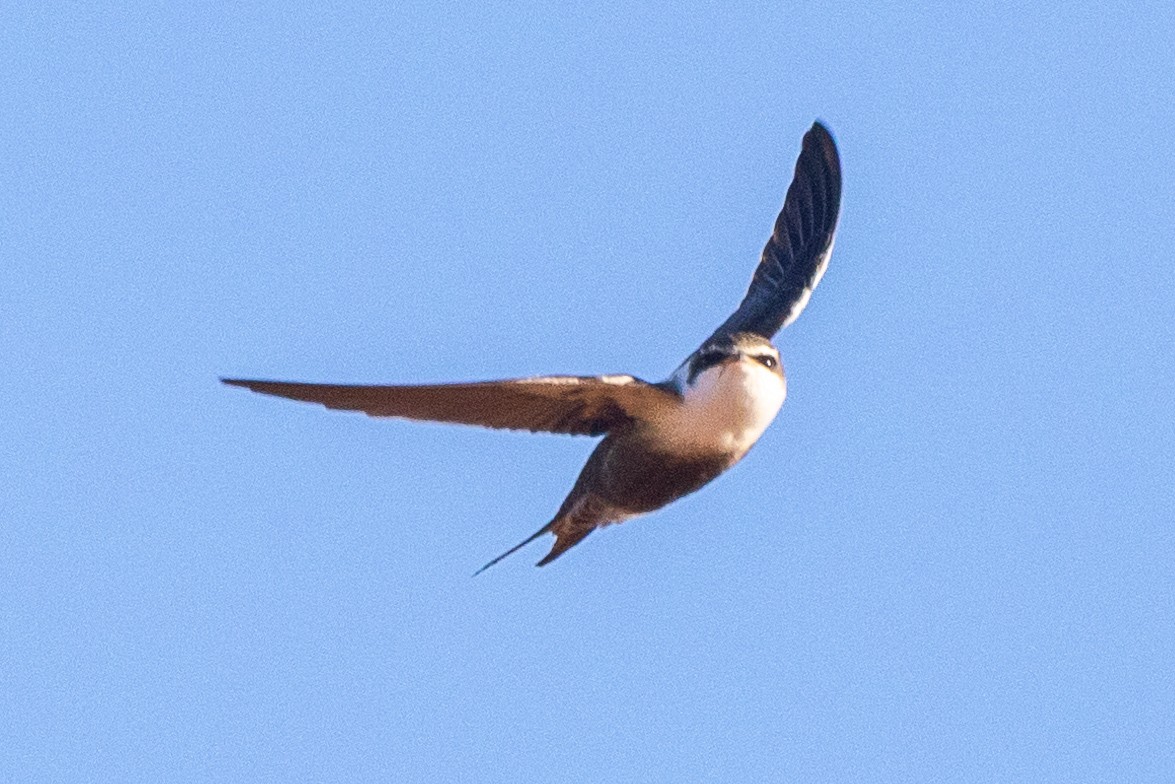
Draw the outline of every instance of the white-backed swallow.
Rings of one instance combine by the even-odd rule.
[[[602,437],[554,518],[526,540],[486,564],[480,572],[549,531],[556,536],[552,549],[537,565],[550,563],[597,528],[651,512],[706,485],[741,459],[771,423],[786,397],[786,382],[778,351],[771,342],[772,335],[797,318],[826,269],[833,247],[841,196],[841,171],[836,145],[828,130],[817,121],[805,135],[785,201],[746,294],[737,310],[663,382],[649,383],[627,375],[541,377],[485,382],[432,385],[344,385],[225,379],[224,383],[263,393],[381,416]]]

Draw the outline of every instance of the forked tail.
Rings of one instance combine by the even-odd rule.
[[[503,553],[494,558],[475,572],[473,576],[477,576],[486,570],[533,541],[545,533],[551,530],[554,520],[541,528],[529,537]]]
[[[584,538],[596,528],[594,523],[588,526],[576,525],[573,519],[566,517],[561,518],[557,517],[526,539],[490,561],[474,573],[475,577],[546,533],[551,532],[555,533],[556,540],[549,553],[535,565],[542,567],[550,563]]]

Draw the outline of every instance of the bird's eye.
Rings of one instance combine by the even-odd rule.
[[[758,355],[754,358],[767,368],[773,369],[777,366],[777,361],[772,355]]]

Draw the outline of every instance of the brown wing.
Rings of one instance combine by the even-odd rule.
[[[597,436],[631,421],[648,418],[668,406],[676,405],[681,399],[668,390],[626,375],[591,377],[557,376],[458,384],[389,386],[316,384],[234,379],[221,379],[224,383],[271,395],[320,404],[333,409],[360,411],[376,417],[397,417],[499,428]]]

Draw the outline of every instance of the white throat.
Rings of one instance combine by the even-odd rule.
[[[783,378],[753,359],[745,357],[737,361],[719,364],[703,370],[683,389],[683,403],[654,425],[658,435],[672,450],[681,452],[731,454],[739,458],[756,442],[776,416],[786,397],[786,383]]]

